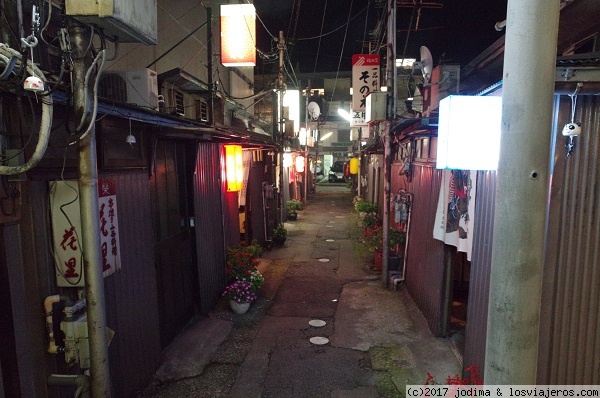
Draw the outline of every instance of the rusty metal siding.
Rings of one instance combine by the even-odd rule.
[[[407,190],[414,194],[408,252],[407,257],[406,286],[413,300],[417,305],[425,317],[432,332],[437,336],[443,334],[447,320],[445,317],[446,311],[443,307],[445,293],[444,284],[445,265],[444,258],[445,251],[443,242],[433,239],[433,228],[441,180],[441,173],[430,165],[414,165],[412,181]]]
[[[582,135],[576,138],[574,151],[569,158],[565,159],[565,139],[560,133],[563,125],[570,120],[570,100],[568,96],[556,97],[555,120],[554,164],[551,182],[549,216],[548,223],[540,331],[540,351],[538,365],[538,382],[546,384],[600,384],[600,287],[600,185],[598,181],[600,177],[600,97],[579,95],[575,119],[582,122]]]
[[[195,191],[194,199],[196,235],[200,304],[200,310],[202,314],[206,314],[215,306],[226,284],[225,267],[225,250],[226,246],[224,226],[224,193],[226,189],[225,182],[222,176],[223,168],[221,158],[221,145],[212,143],[200,143],[198,147],[198,153],[196,166],[194,187]]]
[[[467,320],[465,334],[465,349],[463,357],[463,367],[477,366],[483,375],[484,369],[487,327],[492,246],[494,219],[496,176],[496,172],[487,172],[479,171],[477,178],[477,199],[476,197],[474,236],[471,260],[471,270],[469,286],[469,304],[467,310]]]
[[[112,383],[117,396],[130,396],[146,386],[159,364],[161,352],[158,315],[156,275],[154,263],[154,244],[152,219],[150,186],[147,171],[141,171],[101,176],[114,179],[116,184],[122,269],[118,272],[105,278],[105,285],[107,313],[107,326],[116,331],[109,350]]]

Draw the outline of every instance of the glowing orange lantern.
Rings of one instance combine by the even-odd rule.
[[[296,172],[300,173],[304,172],[305,166],[305,160],[304,156],[297,156],[295,162]]]
[[[220,6],[221,18],[221,63],[225,66],[256,66],[256,61],[255,19],[255,7],[251,4],[230,4]]]
[[[226,167],[227,191],[230,192],[242,190],[243,185],[243,168],[242,147],[239,145],[225,145]]]
[[[351,158],[349,162],[349,173],[353,175],[358,174],[359,165],[359,161],[358,158]]]

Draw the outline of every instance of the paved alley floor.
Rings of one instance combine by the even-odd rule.
[[[382,287],[380,274],[370,271],[372,256],[362,248],[358,218],[352,207],[352,197],[344,185],[318,186],[306,209],[298,213],[297,221],[285,222],[289,237],[284,246],[262,252],[260,269],[266,279],[259,299],[245,315],[234,315],[223,300],[208,317],[195,319],[165,353],[165,359],[154,380],[139,396],[144,397],[262,397],[280,398],[321,397],[403,397],[405,384],[424,384],[428,371],[441,380],[460,371],[460,365],[447,339],[434,338],[427,328],[425,320],[402,286],[396,291]],[[321,346],[311,343],[311,337],[324,337],[328,341]],[[310,320],[320,320],[326,323],[321,327],[311,327]]]

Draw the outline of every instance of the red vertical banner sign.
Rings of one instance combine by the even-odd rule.
[[[352,125],[357,126],[366,125],[365,120],[365,104],[367,95],[374,91],[378,91],[380,87],[380,58],[379,54],[354,54],[352,57],[352,87],[353,91],[352,98]]]

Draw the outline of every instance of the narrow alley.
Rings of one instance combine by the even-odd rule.
[[[284,223],[289,235],[284,246],[262,252],[260,270],[265,278],[260,298],[245,315],[234,315],[223,299],[209,317],[196,318],[165,352],[162,365],[149,386],[137,396],[144,397],[403,397],[405,384],[425,384],[428,371],[443,382],[447,376],[459,373],[461,366],[448,340],[432,337],[424,319],[402,286],[396,290],[383,288],[379,274],[369,270],[373,255],[364,250],[360,241],[361,231],[348,189],[342,185],[318,186],[307,208],[299,213],[297,221]],[[311,327],[310,320],[320,320],[326,323],[321,327]],[[311,344],[311,337],[324,337],[320,344]]]

